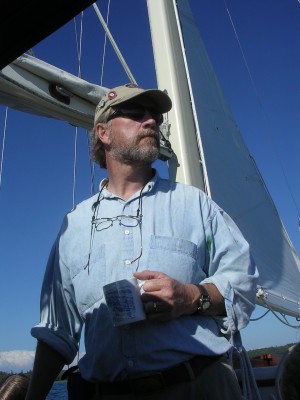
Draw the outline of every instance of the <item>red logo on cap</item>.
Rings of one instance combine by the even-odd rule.
[[[110,100],[114,99],[117,95],[118,94],[114,91],[110,91],[107,96],[108,96],[109,100]]]

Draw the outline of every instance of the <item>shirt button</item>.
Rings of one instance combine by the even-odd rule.
[[[125,230],[124,234],[125,232],[125,235],[129,235],[130,233],[130,231],[129,230]]]
[[[131,261],[129,260],[125,260],[125,264],[127,265],[131,264]]]

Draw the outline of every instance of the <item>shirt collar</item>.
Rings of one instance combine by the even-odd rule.
[[[159,176],[158,171],[154,168],[153,167],[153,172],[154,172],[152,177],[149,181],[145,186],[143,190],[143,194],[150,192],[153,188],[159,178]],[[116,197],[115,195],[111,193],[104,187],[108,182],[108,178],[107,177],[103,179],[102,179],[99,185],[99,190],[103,189],[101,194],[100,199],[105,198],[109,198]],[[139,196],[139,192],[141,191],[137,191],[133,197]]]

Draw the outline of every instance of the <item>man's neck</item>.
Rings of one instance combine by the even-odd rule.
[[[153,176],[154,172],[151,165],[136,166],[128,165],[122,165],[117,168],[110,168],[108,165],[108,182],[107,189],[112,193],[126,200],[130,198],[134,194],[138,191],[142,189],[145,185]]]

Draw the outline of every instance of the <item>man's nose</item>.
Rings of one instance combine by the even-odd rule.
[[[148,110],[146,110],[143,118],[143,124],[148,125],[152,127],[156,127],[157,126],[157,122],[155,118],[153,117],[152,113]]]

